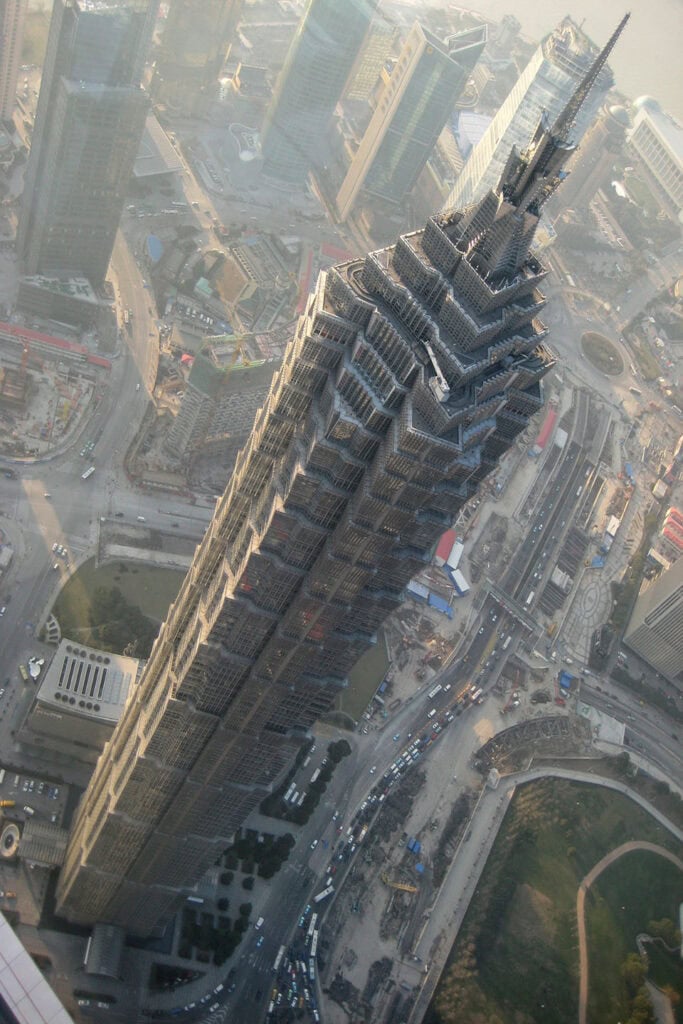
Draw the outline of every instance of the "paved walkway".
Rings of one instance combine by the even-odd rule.
[[[588,953],[585,920],[585,897],[588,889],[607,867],[625,854],[634,851],[649,851],[665,858],[683,871],[683,862],[671,852],[658,845],[645,841],[630,841],[616,848],[601,859],[581,881],[577,894],[576,912],[577,916],[579,944],[580,971],[579,1010],[579,1024],[587,1024],[588,970]]]

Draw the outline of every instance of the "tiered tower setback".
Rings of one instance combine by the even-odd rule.
[[[402,236],[396,244],[321,274],[228,486],[157,640],[140,683],[100,761],[78,810],[57,892],[58,912],[77,922],[107,921],[144,935],[173,910],[228,845],[236,829],[286,769],[308,728],[331,707],[357,658],[376,642],[376,629],[402,603],[405,585],[430,559],[436,541],[542,405],[541,380],[554,363],[542,320],[544,267],[528,252],[543,204],[560,182],[573,116],[554,128],[542,124],[527,152],[511,155],[502,183],[471,208],[433,217],[423,230]]]

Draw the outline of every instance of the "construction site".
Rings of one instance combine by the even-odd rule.
[[[80,430],[106,385],[111,367],[109,360],[91,353],[88,348],[78,343],[9,323],[0,323],[0,453],[12,457],[38,457],[70,443]]]

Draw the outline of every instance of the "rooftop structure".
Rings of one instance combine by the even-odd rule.
[[[111,735],[135,686],[140,666],[137,659],[104,652],[64,639],[60,643],[50,664],[43,674],[42,681],[21,730],[22,741],[30,743],[39,741],[41,745],[72,756],[77,760],[94,763]]]
[[[73,1019],[65,1009],[4,915],[0,913],[0,1014],[12,1024],[16,1021],[20,1024],[73,1024]]]
[[[137,180],[153,177],[175,174],[182,170],[182,161],[156,117],[151,112],[146,118],[144,130],[133,168],[133,177]]]
[[[228,845],[236,829],[287,770],[309,727],[331,708],[358,657],[375,644],[379,625],[402,604],[407,583],[429,563],[439,538],[543,404],[542,379],[554,364],[542,319],[544,266],[529,252],[542,208],[562,180],[575,115],[601,66],[598,60],[553,126],[544,119],[524,153],[511,152],[499,185],[474,206],[431,218],[423,230],[404,235],[395,244],[321,273],[248,439],[134,693],[80,803],[57,889],[57,912],[76,923],[108,922],[145,935],[172,913]]]

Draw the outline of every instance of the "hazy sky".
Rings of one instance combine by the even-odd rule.
[[[625,12],[631,9],[631,18],[610,60],[616,79],[617,87],[632,99],[644,94],[652,95],[666,109],[683,122],[683,74],[681,56],[683,45],[683,0],[568,0],[474,0],[470,3],[458,0],[458,6],[475,10],[497,21],[506,13],[514,14],[522,25],[523,35],[538,40],[555,26],[568,13],[579,23],[585,18],[584,29],[598,46],[605,43]],[[446,6],[446,0],[427,0],[430,6],[439,7]]]

